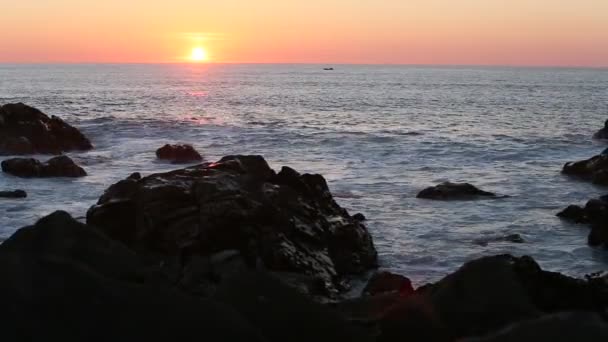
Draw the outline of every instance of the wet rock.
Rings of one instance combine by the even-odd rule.
[[[602,245],[608,247],[608,202],[606,202],[605,197],[598,199],[591,199],[586,204],[584,208],[576,205],[571,205],[557,214],[558,217],[577,223],[582,223],[587,224],[592,228],[588,237],[588,244],[592,246],[598,246]]]
[[[604,124],[604,127],[595,133],[593,136],[594,139],[608,139],[608,120],[606,120]]]
[[[484,197],[489,198],[498,198],[494,193],[483,191],[468,183],[459,183],[445,182],[435,186],[427,188],[418,193],[417,198],[431,199],[436,200],[456,200],[482,198]]]
[[[411,281],[406,277],[388,272],[379,272],[374,274],[368,282],[363,291],[364,294],[374,296],[382,293],[393,292],[398,293],[402,296],[407,296],[413,294],[414,290]]]
[[[481,246],[486,246],[490,243],[497,242],[503,242],[520,243],[524,243],[525,241],[521,235],[516,233],[514,234],[510,234],[502,236],[483,238],[475,240],[474,243],[475,243]]]
[[[464,339],[463,342],[529,342],[544,341],[563,342],[580,341],[599,342],[608,340],[608,324],[598,315],[593,313],[579,312],[566,312],[556,314],[548,315],[532,320],[522,322],[508,327],[500,331],[481,338],[476,338]]]
[[[156,153],[157,158],[170,161],[173,163],[188,163],[195,162],[203,160],[202,156],[195,150],[193,146],[185,144],[177,144],[173,145],[167,144],[157,150]]]
[[[362,221],[366,221],[367,218],[366,218],[364,214],[361,213],[357,213],[353,215],[353,217],[355,220]]]
[[[0,246],[0,272],[3,280],[0,284],[0,299],[2,306],[0,313],[0,328],[4,341],[110,341],[137,340],[156,341],[187,340],[200,335],[203,326],[206,340],[231,341],[266,341],[246,319],[226,305],[213,300],[207,300],[183,295],[158,282],[149,282],[144,266],[133,252],[120,243],[110,240],[98,231],[74,220],[66,212],[57,212],[41,220],[33,226],[20,229]]]
[[[79,177],[83,177],[87,175],[84,169],[74,163],[73,160],[66,156],[59,156],[50,159],[44,163],[32,158],[13,158],[2,161],[1,165],[2,171],[19,177],[28,178],[59,177],[70,177],[74,178]]]
[[[25,191],[21,190],[16,190],[12,191],[0,191],[0,198],[25,198],[27,197],[27,193]]]
[[[360,274],[376,266],[376,252],[370,235],[364,225],[351,217],[334,200],[323,177],[319,175],[301,174],[290,168],[284,168],[277,175],[261,156],[228,156],[216,162],[149,176],[141,179],[131,178],[123,180],[109,188],[87,215],[87,222],[97,227],[113,238],[121,241],[139,253],[178,256],[185,265],[195,256],[206,256],[225,250],[238,250],[248,265],[260,264],[271,271],[305,275],[321,285],[317,294],[331,296],[347,289],[347,276],[354,274]]]
[[[49,117],[37,109],[26,105],[22,103],[7,104],[0,107],[0,155],[48,154],[60,154],[64,152],[76,150],[89,150],[93,147],[90,141],[77,129],[55,116]]]
[[[589,159],[575,162],[569,162],[564,165],[562,172],[564,174],[577,177],[594,183],[600,185],[608,185],[608,155],[602,154],[593,157]]]

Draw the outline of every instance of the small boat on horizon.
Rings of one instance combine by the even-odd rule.
[[[326,67],[328,68],[323,68],[323,70],[328,71],[332,71],[335,69],[332,67]]]

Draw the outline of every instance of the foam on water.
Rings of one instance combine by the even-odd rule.
[[[601,188],[560,175],[563,162],[591,157],[606,146],[589,138],[608,116],[608,71],[587,69],[435,68],[384,66],[339,66],[331,73],[318,66],[260,65],[0,65],[0,103],[21,101],[61,117],[83,129],[97,147],[89,153],[71,154],[91,175],[81,179],[22,179],[0,174],[0,189],[25,189],[30,196],[24,200],[0,201],[0,239],[10,236],[16,229],[60,208],[81,217],[109,185],[137,171],[146,174],[176,168],[155,160],[154,150],[168,142],[191,142],[210,162],[228,154],[262,153],[275,169],[287,164],[301,171],[324,174],[341,205],[365,215],[379,251],[381,266],[411,276],[417,283],[437,279],[466,260],[482,255],[501,253],[532,254],[545,268],[577,275],[608,268],[608,252],[586,246],[587,228],[560,221],[555,215],[561,208],[607,192]],[[445,180],[471,182],[483,189],[513,196],[502,200],[455,202],[443,202],[415,199],[418,190]],[[482,246],[475,241],[518,232],[527,242],[523,244],[496,242]]]

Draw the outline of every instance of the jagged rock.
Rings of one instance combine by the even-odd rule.
[[[353,217],[355,220],[362,221],[366,221],[366,218],[364,214],[360,213],[357,213],[353,215]]]
[[[593,137],[595,139],[608,139],[608,120],[606,120],[604,124],[604,127],[594,134]]]
[[[192,145],[180,144],[173,145],[167,144],[157,150],[156,153],[157,158],[170,161],[173,163],[187,163],[201,161],[203,160],[202,156],[196,151]]]
[[[599,185],[608,185],[608,155],[602,154],[593,157],[589,159],[575,162],[569,162],[565,164],[562,170],[564,174],[577,177],[582,179],[587,180]]]
[[[521,322],[508,327],[497,333],[491,334],[487,337],[464,339],[463,342],[534,342],[538,341],[569,342],[573,341],[598,342],[608,341],[608,324],[598,315],[593,313],[579,312],[565,312],[561,313],[548,315],[532,320]]]
[[[406,296],[415,293],[410,279],[404,276],[387,272],[378,272],[372,276],[366,285],[363,291],[364,294],[372,296],[384,293],[391,292],[399,293],[402,296]]]
[[[113,238],[123,242],[138,253],[147,254],[155,253],[166,256],[179,256],[182,263],[188,263],[192,256],[213,254],[225,250],[238,250],[248,265],[259,264],[275,272],[307,275],[313,283],[321,284],[318,295],[333,295],[345,289],[347,275],[362,273],[376,266],[377,255],[371,237],[363,224],[353,218],[335,202],[322,175],[301,174],[285,166],[277,175],[261,156],[228,156],[219,161],[161,174],[150,175],[141,179],[129,178],[112,185],[87,213],[87,222],[97,227]]]
[[[0,198],[25,198],[27,197],[27,193],[25,191],[21,190],[16,190],[12,191],[0,191]]]
[[[26,105],[22,103],[8,104],[0,107],[0,155],[46,154],[60,154],[64,152],[75,150],[88,150],[93,147],[89,140],[77,129],[55,116],[49,117],[37,109]]]
[[[2,171],[19,177],[29,178],[38,177],[83,177],[87,175],[84,169],[74,163],[73,160],[66,156],[59,156],[50,159],[44,163],[32,158],[13,158],[2,161],[1,165]]]
[[[589,245],[594,246],[604,245],[604,246],[608,247],[608,203],[603,195],[600,199],[592,199],[587,202],[584,208],[576,205],[571,205],[556,215],[559,217],[577,223],[590,224],[591,230],[588,239]]]
[[[417,198],[431,199],[436,200],[472,199],[485,197],[488,198],[498,198],[494,193],[483,191],[468,183],[459,183],[445,182],[435,186],[427,188],[418,193]]]

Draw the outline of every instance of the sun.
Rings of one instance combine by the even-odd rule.
[[[208,60],[208,55],[205,49],[201,47],[196,47],[192,49],[190,57],[190,60],[194,62],[204,62]]]

